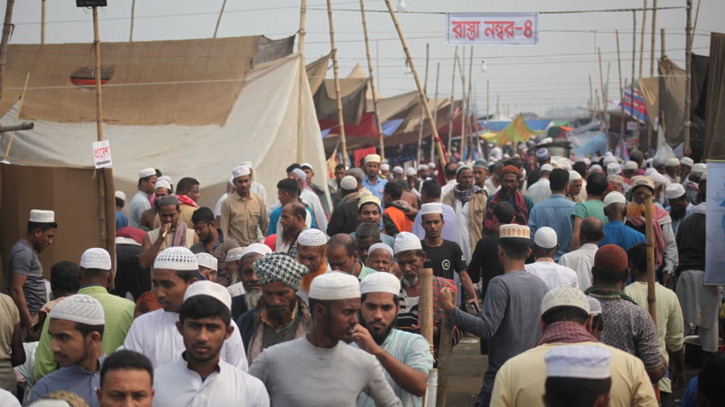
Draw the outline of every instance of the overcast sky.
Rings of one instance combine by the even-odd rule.
[[[533,111],[542,115],[547,108],[565,106],[585,106],[589,97],[589,73],[599,89],[599,67],[596,49],[602,47],[605,74],[610,63],[610,99],[619,99],[615,28],[620,31],[623,76],[631,78],[633,17],[631,12],[605,13],[539,15],[539,45],[517,47],[495,46],[478,46],[474,48],[474,80],[479,111],[486,112],[486,82],[490,80],[491,110],[495,111],[496,95],[500,95],[502,105],[508,104],[520,111]],[[609,9],[642,7],[642,1],[622,0],[595,1],[589,0],[406,0],[409,13],[397,14],[422,80],[424,75],[426,42],[430,44],[430,67],[428,95],[434,97],[436,64],[440,63],[440,97],[450,97],[454,47],[445,44],[446,12],[530,12]],[[223,0],[137,0],[134,41],[212,37]],[[262,1],[228,0],[218,36],[242,36],[263,34],[271,38],[279,38],[295,34],[299,27],[299,0],[272,0]],[[416,89],[413,77],[406,73],[402,48],[389,15],[371,11],[385,9],[384,0],[365,0],[373,59],[380,93],[386,97]],[[341,75],[347,75],[357,62],[367,69],[358,0],[333,0],[334,17]],[[91,11],[76,8],[74,0],[49,0],[47,4],[46,42],[50,43],[93,42]],[[656,58],[660,55],[660,28],[666,28],[666,47],[669,57],[684,68],[685,62],[685,9],[659,11],[657,15]],[[309,63],[330,51],[326,2],[322,0],[308,0],[306,57]],[[108,0],[109,6],[101,11],[101,40],[107,42],[128,41],[132,0]],[[41,0],[16,0],[13,22],[17,25],[10,43],[38,43],[40,39]],[[725,30],[725,0],[702,0],[693,52],[704,55],[709,54],[709,32]],[[652,15],[650,10],[647,14],[644,74],[649,75],[649,56]],[[658,7],[683,7],[685,0],[658,0]],[[637,13],[637,49],[639,53],[642,11]],[[481,72],[481,59],[486,59],[487,73]],[[460,97],[461,84],[457,78],[456,95]],[[413,12],[442,12],[437,14],[417,14]],[[398,0],[391,0],[395,8]]]

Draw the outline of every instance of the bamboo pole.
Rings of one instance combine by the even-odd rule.
[[[6,5],[6,9],[3,28],[2,37],[0,41],[0,102],[2,98],[3,82],[6,61],[7,47],[12,27],[12,18],[15,0],[7,0]]]
[[[330,32],[331,52],[333,63],[334,82],[336,94],[338,113],[338,122],[340,134],[341,149],[343,153],[344,166],[348,167],[350,166],[347,155],[347,147],[345,135],[343,110],[339,78],[339,69],[337,57],[337,49],[335,43],[333,13],[331,0],[327,0],[327,5],[329,28]]]
[[[609,127],[609,123],[607,117],[607,105],[606,94],[604,86],[603,72],[602,63],[601,50],[599,47],[598,50],[599,64],[600,82],[602,97],[602,109],[603,121],[606,127],[605,130],[605,134],[607,141],[607,151],[611,151],[610,144]]]
[[[299,60],[298,103],[297,130],[296,154],[297,162],[301,162],[304,160],[302,152],[303,150],[303,138],[301,133],[303,126],[304,113],[303,110],[303,89],[305,85],[305,81],[308,81],[305,63],[305,56],[306,20],[306,6],[307,0],[301,0],[300,11],[299,39],[298,46]]]
[[[651,65],[650,68],[650,77],[654,77],[655,61],[656,34],[657,12],[657,0],[653,0],[652,21],[651,43],[650,58]]]
[[[440,328],[440,339],[438,365],[437,364],[438,372],[437,407],[445,407],[447,399],[448,375],[449,375],[452,350],[453,324],[449,317],[444,316]],[[455,298],[451,299],[455,302]],[[446,340],[443,338],[449,338]]]
[[[648,294],[647,298],[648,306],[648,310],[656,326],[657,324],[656,296],[655,289],[655,255],[653,222],[653,213],[654,211],[651,193],[648,192],[645,201],[646,238],[648,277]]]
[[[694,36],[696,32],[696,29],[699,18],[699,14],[701,2],[701,0],[698,0],[696,11],[695,19],[693,27],[691,31],[692,32],[692,36],[691,39],[694,39]]]
[[[434,101],[434,112],[433,121],[435,126],[437,127],[437,117],[439,108],[438,105],[439,90],[440,70],[440,62],[438,62],[436,70],[436,81]],[[434,157],[435,159],[435,150],[433,144],[435,141],[431,139],[431,144],[430,161],[431,163],[435,162]]]
[[[222,18],[225,8],[227,1],[228,0],[223,0],[223,2],[219,15],[216,25],[214,33],[213,38],[216,38],[218,33],[219,28]]]
[[[490,128],[490,80],[487,80],[487,93],[486,91],[487,98],[486,111],[487,121],[486,119],[487,126],[487,130],[491,129]]]
[[[643,77],[643,62],[644,42],[646,30],[647,5],[647,0],[644,0],[642,23],[641,35],[640,48],[639,71],[638,77],[641,78]]]
[[[433,321],[434,317],[433,312],[433,293],[432,288],[433,270],[428,268],[424,268],[420,270],[419,279],[420,292],[419,303],[419,319],[421,335],[428,341],[431,354],[434,354],[433,333]]]
[[[46,0],[41,0],[41,44],[45,44],[46,32]]]
[[[500,103],[499,105],[500,99],[500,95],[497,95],[496,108],[496,114],[497,120],[499,120],[500,112]]]
[[[692,20],[692,0],[687,0],[687,10],[686,14],[687,18],[686,29],[686,65],[685,114],[684,123],[685,127],[684,132],[684,154],[688,156],[691,151],[690,139],[691,131],[691,109],[692,69]]]
[[[94,45],[95,59],[95,72],[96,100],[97,113],[96,117],[97,127],[97,141],[103,141],[103,128],[102,123],[103,119],[102,112],[101,59],[100,46],[100,40],[98,16],[98,8],[93,6]],[[100,203],[101,238],[104,249],[109,249],[107,224],[106,219],[106,197],[105,174],[105,169],[98,169],[99,173]]]
[[[132,0],[131,14],[130,29],[130,33],[129,42],[133,42],[134,25],[135,17],[135,10],[136,0]],[[45,3],[45,0],[42,1]]]
[[[618,71],[619,83],[620,97],[621,99],[620,104],[621,108],[620,127],[620,131],[619,140],[617,146],[625,136],[625,120],[624,97],[624,89],[623,84],[621,59],[620,46],[620,42],[618,30],[616,30],[617,55],[618,61]]]
[[[30,72],[28,72],[26,78],[23,90],[21,94],[20,100],[18,108],[15,119],[15,123],[17,123],[19,119],[23,104],[30,76]],[[10,135],[3,161],[7,161],[14,137],[16,131],[12,131]]]
[[[381,158],[385,159],[384,140],[384,136],[382,130],[378,107],[378,103],[372,64],[369,40],[364,4],[364,0],[360,0],[360,4],[366,51],[367,60],[369,75],[369,82],[371,90],[374,109],[374,116],[379,139],[379,146]]]
[[[423,108],[421,104],[420,108],[419,123],[419,129],[417,151],[417,163],[420,164],[422,155],[422,143],[424,123],[423,120]],[[429,42],[426,45],[426,59],[425,70],[424,91],[426,98],[422,99],[420,103],[428,104],[427,95],[427,89],[429,69]],[[431,149],[433,148],[433,144],[431,144]]]
[[[594,119],[594,108],[595,102],[593,90],[592,79],[591,74],[589,74],[589,80],[590,100],[590,114]]]
[[[462,86],[461,113],[462,118],[461,121],[461,135],[460,144],[461,154],[462,156],[465,145],[466,125],[466,114],[465,110],[467,97],[466,87],[467,79],[464,73],[465,71],[465,45],[461,55],[461,60],[459,63],[459,74],[461,78]]]
[[[663,27],[661,30],[661,57],[663,60],[666,55],[666,41],[665,30]]]
[[[634,107],[635,101],[635,96],[634,91],[635,89],[636,67],[635,63],[636,59],[636,36],[637,26],[636,11],[632,10],[633,20],[633,34],[632,41],[633,45],[632,50],[632,73],[630,86],[631,86],[630,92],[631,100],[631,114],[635,121],[635,138],[639,137],[639,115],[638,110],[635,116],[635,111]],[[647,147],[647,152],[649,149],[649,141]]]
[[[469,66],[468,85],[468,96],[466,104],[466,113],[465,120],[468,125],[468,133],[466,134],[466,138],[468,142],[468,156],[470,160],[473,156],[472,150],[473,146],[473,134],[472,136],[473,126],[469,123],[471,112],[471,107],[472,87],[473,79],[472,81],[474,47],[472,45],[470,48]],[[465,162],[466,157],[462,157]]]
[[[452,135],[452,131],[454,123],[455,107],[455,100],[454,96],[455,92],[455,83],[456,67],[458,60],[458,46],[456,46],[454,53],[454,62],[452,75],[452,79],[451,96],[450,100],[451,104],[450,106],[449,115],[447,149],[449,155],[451,151]],[[448,157],[442,157],[447,161]]]

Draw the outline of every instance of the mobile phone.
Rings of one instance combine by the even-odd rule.
[[[479,315],[480,311],[480,309],[477,303],[473,302],[466,305],[468,313],[473,315],[475,316]]]

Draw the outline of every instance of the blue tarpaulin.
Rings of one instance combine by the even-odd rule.
[[[552,122],[551,120],[544,119],[542,120],[526,120],[525,123],[531,130],[536,131],[541,131],[545,130],[550,126]],[[498,132],[502,130],[508,126],[512,121],[490,121],[488,129],[493,132]],[[479,124],[484,128],[486,128],[486,120],[479,120]]]
[[[606,153],[607,147],[607,142],[606,137],[604,132],[601,132],[595,136],[584,145],[580,147],[574,149],[574,152],[577,157],[594,156],[598,151],[602,154]]]

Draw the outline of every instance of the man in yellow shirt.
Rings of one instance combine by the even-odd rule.
[[[586,297],[579,289],[571,287],[557,287],[547,293],[542,301],[541,316],[542,333],[535,347],[510,359],[499,369],[494,383],[491,407],[544,406],[542,398],[545,392],[546,372],[545,356],[552,349],[562,346],[599,346],[609,351],[611,355],[610,367],[611,373],[610,407],[658,407],[653,387],[641,361],[634,356],[612,347],[600,343],[591,333],[591,321],[589,303]]]

